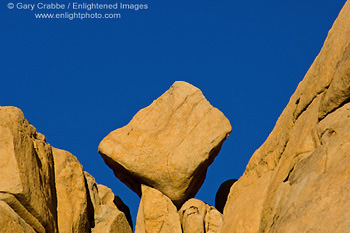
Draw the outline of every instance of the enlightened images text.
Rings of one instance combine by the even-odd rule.
[[[43,10],[60,10],[64,9],[83,10],[104,10],[111,9],[132,10],[136,10],[134,11],[142,10],[146,10],[149,8],[148,4],[137,4],[121,3],[123,2],[111,4],[89,3],[78,3],[76,2],[64,4],[56,3],[44,3],[40,2],[36,4],[32,4],[22,3],[20,2],[16,4],[16,8],[20,10],[36,10],[34,9]]]

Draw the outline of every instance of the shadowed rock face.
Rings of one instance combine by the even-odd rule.
[[[204,181],[207,169],[219,152],[222,144],[231,131],[231,125],[225,116],[217,109],[210,105],[199,89],[185,82],[175,82],[166,92],[149,106],[139,111],[127,125],[110,133],[99,145],[99,151],[108,166],[112,168],[117,177],[140,196],[140,184],[145,184],[160,191],[171,199],[178,207],[187,199],[194,196]]]
[[[349,202],[350,190],[350,102],[350,2],[347,1],[329,33],[322,49],[290,100],[277,122],[275,127],[264,144],[254,153],[243,176],[232,187],[224,211],[224,222],[223,233],[236,232],[348,232],[350,224]]]
[[[222,213],[228,197],[230,190],[232,186],[237,180],[238,179],[230,179],[221,184],[216,194],[215,199],[215,206],[218,211]]]

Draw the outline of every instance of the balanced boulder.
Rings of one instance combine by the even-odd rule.
[[[207,169],[219,152],[223,143],[231,131],[230,123],[224,114],[210,104],[199,89],[185,82],[175,82],[167,91],[149,106],[139,111],[127,125],[110,133],[99,145],[99,152],[108,166],[112,169],[117,177],[139,195],[141,195],[141,184],[145,184],[158,190],[167,196],[179,207],[183,202],[197,193],[205,178]]]

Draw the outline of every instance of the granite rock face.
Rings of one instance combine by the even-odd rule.
[[[222,144],[231,131],[231,125],[225,116],[217,109],[210,105],[199,89],[185,82],[175,82],[167,91],[149,106],[139,111],[127,125],[110,133],[99,145],[99,151],[108,166],[113,169],[116,176],[138,194],[141,195],[141,184],[145,184],[160,191],[171,199],[178,207],[189,198],[195,195],[205,179],[207,169],[221,149]]]
[[[0,233],[41,232],[53,233],[58,232],[65,233],[92,232],[112,232],[131,233],[132,230],[123,212],[119,211],[117,205],[114,201],[115,197],[111,190],[106,187],[97,185],[92,177],[83,171],[82,166],[74,156],[68,152],[51,147],[46,141],[45,136],[37,132],[35,128],[25,119],[23,113],[16,107],[0,107]]]
[[[329,33],[321,51],[291,98],[287,106],[279,118],[275,127],[264,144],[254,153],[243,176],[232,186],[224,211],[224,223],[223,232],[348,232],[350,224],[349,202],[350,188],[350,98],[350,2],[347,1]]]
[[[18,108],[12,107],[0,107],[0,201],[4,207],[1,211],[4,218],[0,217],[1,221],[5,218],[18,222],[22,228],[29,232],[33,231],[42,232],[57,232],[56,193],[54,175],[54,164],[51,146],[46,143],[43,135],[37,133],[35,128],[27,122],[22,113]],[[0,227],[2,231],[11,232],[16,232],[17,228],[12,228],[13,224],[5,223],[4,227]]]

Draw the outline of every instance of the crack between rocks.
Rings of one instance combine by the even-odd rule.
[[[350,52],[347,50],[350,50],[350,43],[349,43],[344,50],[341,56],[341,58],[337,63],[334,69],[334,71],[332,75],[333,76],[331,81],[327,88],[327,90],[333,81],[334,79],[334,76],[340,65],[344,60],[344,58],[347,52]],[[326,118],[327,116],[343,106],[347,103],[350,102],[350,96],[340,104],[339,105],[339,106],[332,110],[326,113],[325,115],[318,119],[319,121],[319,122]]]
[[[317,120],[320,122],[323,120],[329,115],[341,108],[345,105],[350,102],[350,95],[348,98],[344,100],[341,104],[337,105],[339,106],[330,111],[326,114]]]

